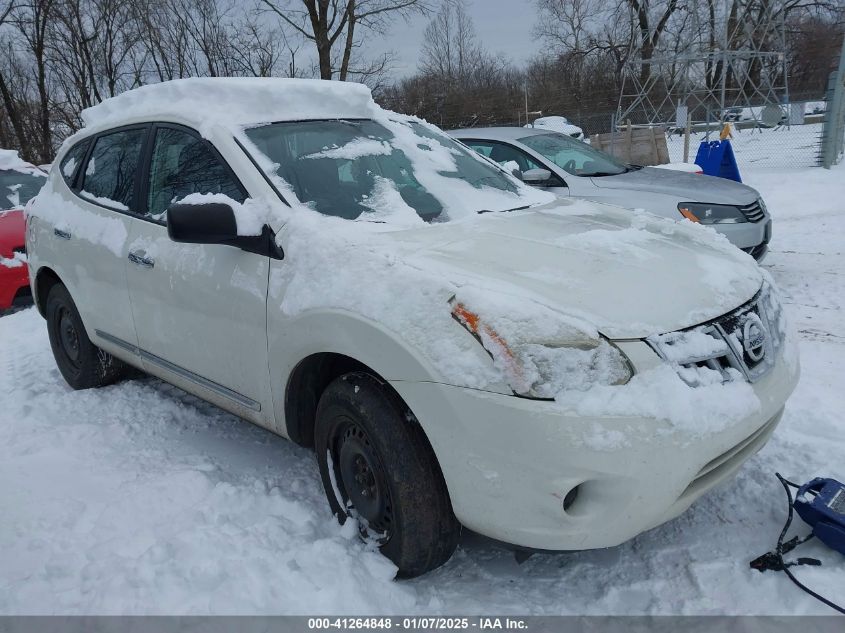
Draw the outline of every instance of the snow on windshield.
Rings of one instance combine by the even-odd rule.
[[[288,185],[300,202],[325,215],[407,224],[409,208],[425,221],[442,221],[472,214],[482,210],[498,211],[548,202],[554,199],[552,194],[527,187],[513,177],[473,154],[436,129],[418,120],[385,114],[374,119],[282,122],[245,129],[245,134],[255,150],[273,164],[273,172]]]
[[[23,207],[30,199],[36,195],[45,182],[46,174],[42,171],[29,163],[23,161],[15,150],[0,150],[0,211],[19,208]]]

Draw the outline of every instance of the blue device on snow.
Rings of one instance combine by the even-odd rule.
[[[783,571],[794,584],[810,595],[838,612],[845,614],[845,607],[837,604],[814,591],[799,581],[790,569],[802,565],[820,566],[823,562],[814,558],[804,557],[789,561],[784,560],[784,556],[812,538],[816,538],[832,549],[845,555],[845,485],[838,481],[828,478],[816,478],[800,486],[775,473],[786,493],[788,501],[788,516],[778,539],[776,549],[760,556],[749,562],[750,567],[761,572],[770,571]],[[813,528],[810,534],[802,537],[796,536],[784,542],[796,511],[807,524]],[[798,490],[794,500],[790,488]]]
[[[829,547],[845,555],[845,484],[830,478],[816,478],[798,488],[794,504],[794,509],[805,522],[812,527],[814,536]]]

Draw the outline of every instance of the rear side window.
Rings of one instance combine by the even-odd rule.
[[[242,202],[246,199],[242,188],[230,171],[205,140],[184,130],[163,127],[157,128],[150,165],[147,210],[147,215],[154,220],[164,220],[166,209],[174,202],[194,193],[205,194],[223,194],[238,202]]]
[[[73,146],[67,153],[60,163],[60,171],[63,178],[69,187],[73,187],[75,180],[75,176],[78,170],[79,166],[82,162],[89,146],[90,140],[84,140]]]
[[[122,210],[128,210],[133,201],[136,171],[140,158],[144,138],[147,133],[147,129],[130,129],[111,133],[97,138],[84,170],[80,195],[99,204]]]

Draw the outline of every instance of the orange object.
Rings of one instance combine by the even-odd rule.
[[[504,352],[515,367],[515,359],[513,354],[507,344],[495,330],[489,326],[481,323],[481,317],[467,308],[462,303],[457,303],[453,308],[452,313],[469,331],[480,338],[482,334],[497,345]]]
[[[695,216],[689,209],[683,208],[678,209],[682,215],[687,219],[691,221],[697,223],[701,223],[697,216]]]

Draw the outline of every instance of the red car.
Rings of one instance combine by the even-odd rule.
[[[8,309],[14,304],[25,301],[31,297],[25,253],[25,222],[23,208],[28,201],[36,195],[45,181],[46,174],[34,166],[19,159],[16,151],[0,150],[0,311]]]

